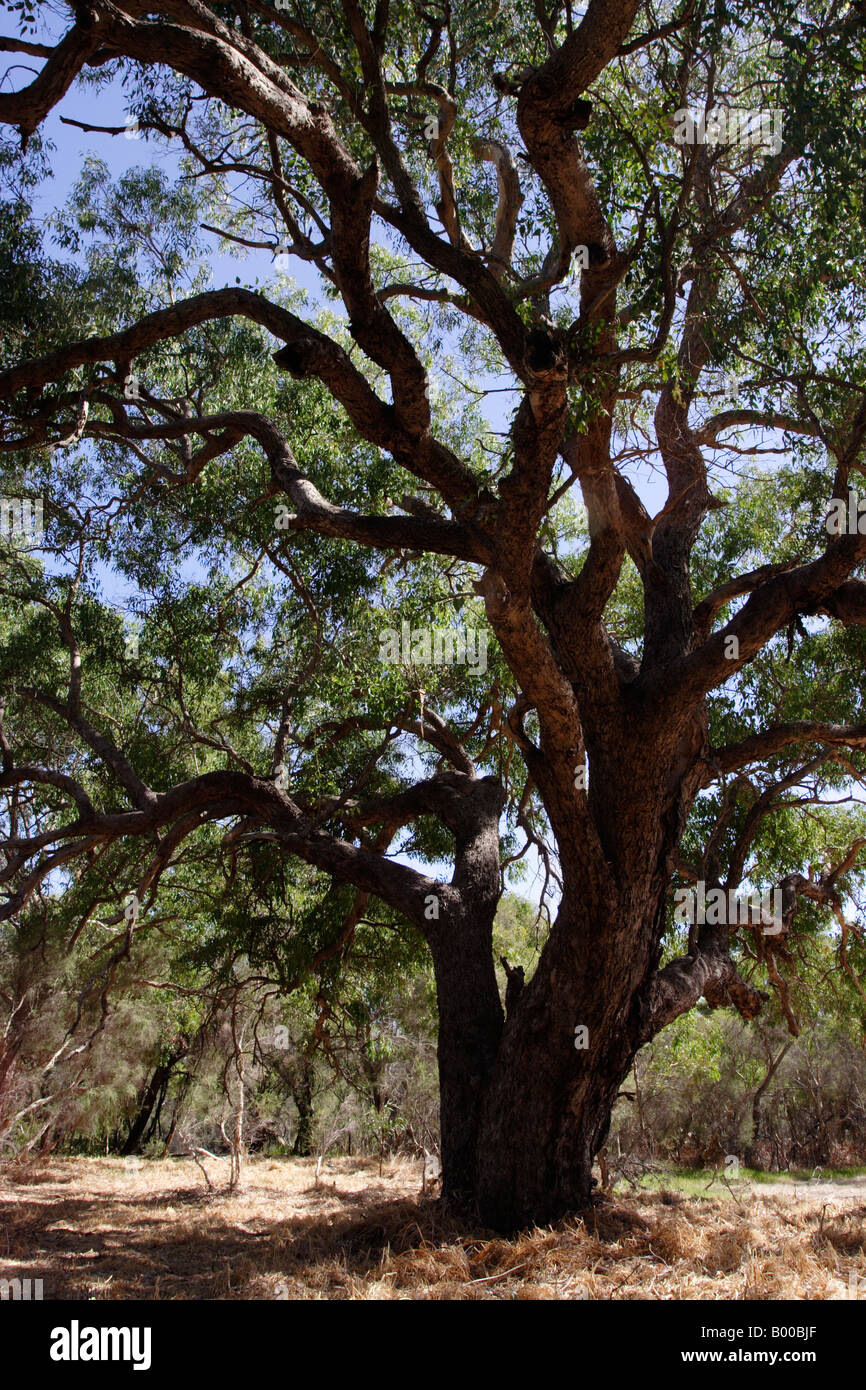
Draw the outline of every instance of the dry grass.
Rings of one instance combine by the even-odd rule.
[[[326,1163],[318,1185],[313,1160],[262,1160],[248,1163],[243,1189],[232,1196],[220,1189],[226,1166],[206,1160],[216,1190],[209,1192],[193,1161],[138,1162],[113,1159],[67,1159],[5,1172],[0,1183],[0,1276],[42,1277],[46,1299],[196,1299],[841,1299],[847,1296],[850,1271],[866,1282],[866,1181],[786,1185],[782,1190],[741,1184],[734,1195],[685,1196],[664,1190],[608,1201],[586,1216],[506,1240],[446,1223],[432,1198],[420,1198],[419,1164],[387,1162],[380,1175],[376,1161],[341,1159]]]

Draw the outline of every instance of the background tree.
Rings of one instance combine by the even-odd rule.
[[[592,1168],[622,1082],[641,1046],[699,1001],[757,1015],[803,898],[834,917],[852,970],[847,886],[863,836],[818,814],[822,863],[801,858],[793,832],[767,867],[784,891],[784,930],[776,944],[758,922],[697,924],[677,956],[663,956],[673,885],[696,878],[734,891],[761,878],[753,857],[774,817],[806,818],[860,779],[866,726],[858,720],[866,534],[824,526],[830,500],[846,501],[863,465],[863,18],[859,6],[592,0],[580,16],[570,5],[289,4],[84,1],[56,41],[8,36],[3,46],[45,61],[36,78],[0,95],[0,118],[29,146],[5,254],[12,268],[4,310],[3,447],[14,459],[3,493],[45,495],[49,527],[42,555],[10,550],[2,585],[12,628],[2,656],[6,919],[14,920],[38,894],[109,878],[151,912],[183,856],[209,856],[227,882],[280,875],[259,853],[331,879],[362,914],[376,901],[426,938],[436,975],[444,1195],[501,1228],[553,1217],[589,1201]],[[86,167],[61,241],[76,270],[54,274],[21,206],[39,159],[38,127],[78,78],[96,93],[122,79],[142,131],[179,149],[179,180],[143,169],[110,186],[104,168]],[[491,940],[504,871],[530,845],[545,868],[553,918],[530,979],[516,974],[503,1012]],[[239,247],[273,246],[322,277],[317,304],[281,288],[208,287],[199,249],[202,222]],[[422,643],[401,665],[376,661],[378,631],[404,622],[490,628],[490,666],[431,668]],[[683,108],[780,111],[781,138],[678,142]],[[119,575],[135,592],[143,632],[131,649],[111,601]],[[839,653],[848,672],[809,690],[778,676],[786,664],[830,672]],[[484,395],[506,377],[512,407],[496,414]]]

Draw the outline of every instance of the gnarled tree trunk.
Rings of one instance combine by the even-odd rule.
[[[732,1005],[752,1017],[764,997],[740,980],[728,952],[728,927],[702,926],[691,942],[690,954],[659,970],[667,891],[678,835],[695,780],[665,778],[637,747],[619,743],[619,786],[629,790],[619,797],[596,783],[592,795],[603,841],[568,845],[563,855],[564,887],[557,917],[530,982],[511,991],[507,1018],[502,1019],[492,962],[492,914],[457,919],[453,927],[461,952],[448,950],[449,932],[432,941],[439,996],[444,1198],[476,1212],[489,1225],[502,1231],[551,1220],[585,1206],[591,1201],[593,1159],[605,1141],[615,1099],[639,1049],[667,1023],[705,997],[712,1007]],[[695,741],[692,724],[677,746]],[[610,871],[611,860],[621,867],[616,878]]]

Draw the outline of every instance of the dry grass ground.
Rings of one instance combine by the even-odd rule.
[[[201,1172],[191,1160],[68,1159],[6,1170],[0,1176],[0,1277],[42,1277],[45,1299],[578,1299],[846,1299],[852,1270],[866,1292],[866,1180],[775,1185],[734,1184],[731,1192],[718,1185],[700,1197],[664,1190],[617,1196],[588,1215],[508,1240],[446,1224],[431,1197],[421,1198],[418,1164],[365,1160],[339,1159],[326,1163],[317,1184],[314,1160],[262,1159],[248,1162],[242,1190],[231,1196],[223,1189],[227,1164],[205,1160],[215,1187],[207,1191]]]

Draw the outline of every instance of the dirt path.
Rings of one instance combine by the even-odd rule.
[[[834,1202],[845,1205],[851,1203],[866,1204],[866,1178],[862,1177],[822,1179],[819,1174],[815,1179],[804,1180],[782,1179],[769,1183],[750,1182],[747,1187],[754,1196],[777,1194],[792,1198],[799,1202],[818,1203]]]

